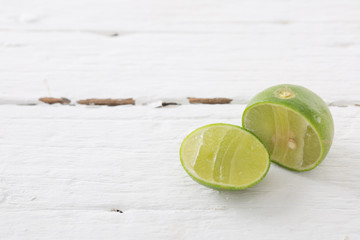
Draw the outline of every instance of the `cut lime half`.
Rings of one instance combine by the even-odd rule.
[[[313,169],[324,159],[330,148],[332,142],[334,129],[332,117],[328,108],[324,101],[314,93],[304,87],[293,85],[279,85],[267,89],[255,96],[250,102],[243,115],[243,127],[255,134],[264,143],[270,154],[271,160],[287,168],[298,171],[305,171]]]
[[[218,123],[220,124],[210,124],[195,130],[186,137],[183,142],[180,149],[180,157],[182,165],[188,174],[196,181],[206,186],[217,189],[226,190],[233,190],[244,189],[254,185],[264,178],[269,169],[270,163],[269,153],[259,139],[251,133],[238,126]]]

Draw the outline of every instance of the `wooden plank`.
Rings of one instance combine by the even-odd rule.
[[[178,2],[162,0],[98,0],[29,1],[0,1],[0,157],[0,239],[267,239],[360,239],[360,200],[359,151],[360,118],[358,77],[360,73],[360,2],[356,0],[301,1],[265,0],[244,1],[186,0]],[[334,116],[336,133],[333,146],[326,160],[314,170],[306,173],[293,173],[273,164],[267,177],[258,185],[243,192],[220,192],[203,187],[190,179],[181,167],[178,152],[181,141],[192,130],[205,124],[217,122],[239,124],[245,105],[253,95],[266,87],[280,83],[300,84],[318,93],[329,105]],[[134,98],[135,106],[106,107],[73,105],[79,100],[88,98],[107,99]],[[188,105],[187,97],[234,99],[230,105]],[[70,98],[71,105],[39,105],[39,97]],[[184,104],[161,108],[163,102]]]
[[[256,239],[343,239],[348,236],[352,239],[359,237],[360,193],[359,159],[360,107],[331,108],[334,117],[336,130],[333,146],[326,160],[315,170],[304,173],[295,173],[272,164],[269,174],[263,182],[243,192],[220,192],[206,188],[192,181],[181,167],[178,152],[181,141],[193,129],[208,123],[221,122],[239,124],[244,105],[190,105],[165,108],[154,108],[143,106],[103,107],[57,106],[4,106],[0,107],[0,125],[0,154],[3,158],[0,162],[0,237],[7,239],[37,238],[68,239],[118,239],[120,235],[126,238],[139,239],[144,237],[151,238],[197,239],[202,238],[217,239],[222,236],[231,239],[236,239],[240,236]],[[113,208],[120,209],[124,213],[110,212]]]
[[[15,0],[2,2],[0,23],[3,29],[60,29],[69,30],[73,29],[101,30],[105,31],[111,29],[154,31],[165,31],[178,30],[183,31],[200,30],[205,31],[228,30],[239,22],[252,23],[260,23],[285,25],[299,22],[322,23],[347,22],[358,23],[360,16],[359,2],[355,0],[333,0],[325,1],[321,0],[296,2],[298,1],[285,2],[281,0],[273,0],[269,1],[257,0],[249,2],[231,0],[220,2],[213,0],[207,1],[203,0],[197,1],[186,0],[179,2],[171,2],[164,0],[154,0],[150,1],[142,0],[133,1],[129,0],[104,0],[100,3],[95,0],[88,1],[84,0],[65,0],[54,3],[44,0],[37,0],[36,3]],[[225,29],[221,25],[229,25]]]
[[[231,1],[195,1],[187,0],[177,3],[160,0],[147,1],[113,0],[96,1],[68,0],[55,3],[44,0],[34,2],[3,1],[0,11],[0,103],[15,102],[14,98],[32,102],[41,97],[66,97],[75,101],[88,98],[134,98],[140,104],[147,104],[160,100],[183,100],[188,97],[209,98],[222,97],[234,99],[234,103],[245,103],[257,92],[269,86],[280,83],[290,83],[303,85],[315,91],[329,103],[334,101],[359,103],[358,90],[354,86],[358,84],[360,57],[360,4],[357,0],[305,1],[287,3],[281,0],[266,1],[258,0],[249,2]]]
[[[3,100],[19,97],[23,99],[37,99],[44,96],[63,97],[75,100],[90,98],[130,98],[147,103],[152,101],[168,99],[185,99],[189,97],[225,97],[234,99],[234,103],[245,103],[256,93],[269,86],[281,83],[300,84],[313,90],[328,102],[345,100],[359,103],[358,90],[354,86],[358,84],[360,53],[360,31],[355,30],[351,36],[339,34],[325,35],[300,35],[275,34],[266,37],[249,34],[229,35],[210,35],[206,34],[188,35],[181,34],[157,35],[151,34],[146,36],[136,35],[112,39],[94,35],[55,33],[18,33],[0,32],[0,37],[3,41],[16,42],[22,46],[16,47],[0,46],[0,78],[0,95]],[[347,47],[338,47],[337,44],[351,41],[354,45]]]
[[[7,219],[6,223],[0,226],[2,239],[82,239],[86,240],[109,239],[190,239],[228,239],[232,240],[242,238],[272,240],[273,239],[286,240],[290,238],[294,240],[312,239],[345,240],[359,238],[359,233],[353,224],[358,223],[358,218],[352,210],[336,209],[308,209],[296,207],[296,200],[293,206],[287,207],[250,208],[234,209],[200,210],[165,210],[161,211],[147,210],[130,210],[122,214],[105,211],[80,210],[76,211],[60,210],[51,210],[20,212],[9,211],[5,212]],[[240,206],[244,201],[242,195],[234,196]],[[286,197],[285,193],[279,197]],[[329,219],[329,215],[336,216]],[[285,214],[290,211],[292,215]]]

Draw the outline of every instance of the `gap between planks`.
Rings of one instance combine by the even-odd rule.
[[[71,106],[84,105],[110,106],[112,107],[126,105],[137,105],[148,106],[156,108],[193,104],[246,104],[249,102],[248,100],[232,98],[199,98],[193,97],[174,99],[163,100],[155,99],[146,99],[122,98],[92,98],[76,100],[72,100],[67,98],[61,97],[57,98],[53,97],[42,97],[38,99],[0,99],[0,105],[12,105],[31,106],[43,104],[54,105],[52,104],[61,105],[67,105]],[[356,106],[360,107],[360,100],[358,101],[339,101],[327,102],[328,106],[341,107]]]

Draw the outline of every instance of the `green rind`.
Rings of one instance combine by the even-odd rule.
[[[244,120],[248,110],[257,105],[266,103],[271,104],[277,104],[291,109],[297,112],[305,118],[312,126],[319,136],[321,142],[322,150],[321,156],[317,162],[311,168],[305,169],[297,169],[291,168],[273,160],[272,161],[285,168],[296,171],[302,172],[311,170],[318,166],[326,156],[331,147],[334,134],[334,125],[332,116],[328,107],[324,101],[316,94],[308,89],[301,86],[288,84],[281,84],[268,88],[261,92],[251,99],[244,112],[242,118],[242,126],[244,127]],[[282,99],[274,96],[274,92],[280,89],[284,89],[285,88],[289,88],[296,94],[294,98]]]
[[[180,148],[179,154],[181,163],[184,169],[191,178],[195,181],[207,187],[217,190],[228,190],[232,191],[239,190],[243,190],[253,186],[257,184],[264,179],[264,178],[267,174],[269,170],[271,161],[269,152],[261,140],[255,135],[251,132],[244,128],[236,125],[221,123],[217,123],[213,124],[209,124],[202,127],[198,128],[187,135],[183,141]],[[260,178],[256,181],[248,185],[244,185],[239,187],[226,186],[219,184],[210,183],[203,180],[192,175],[188,169],[186,168],[181,155],[181,151],[183,147],[184,142],[193,134],[199,130],[216,125],[222,125],[231,126],[239,128],[255,137],[261,144],[268,155],[268,165],[261,178]]]

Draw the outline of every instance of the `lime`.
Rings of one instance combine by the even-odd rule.
[[[256,136],[242,128],[234,125],[220,123],[207,125],[197,129],[188,135],[184,140],[180,149],[180,157],[182,165],[188,174],[196,181],[206,186],[217,189],[226,190],[233,190],[244,189],[254,185],[264,178],[269,169],[270,163],[269,154],[264,146]]]
[[[294,85],[284,84],[271,87],[257,94],[249,103],[243,114],[242,121],[243,127],[258,136],[269,151],[271,160],[276,163],[284,167],[297,171],[306,171],[315,168],[326,156],[331,146],[334,132],[334,126],[331,114],[325,102],[317,95],[311,91],[303,87]]]

